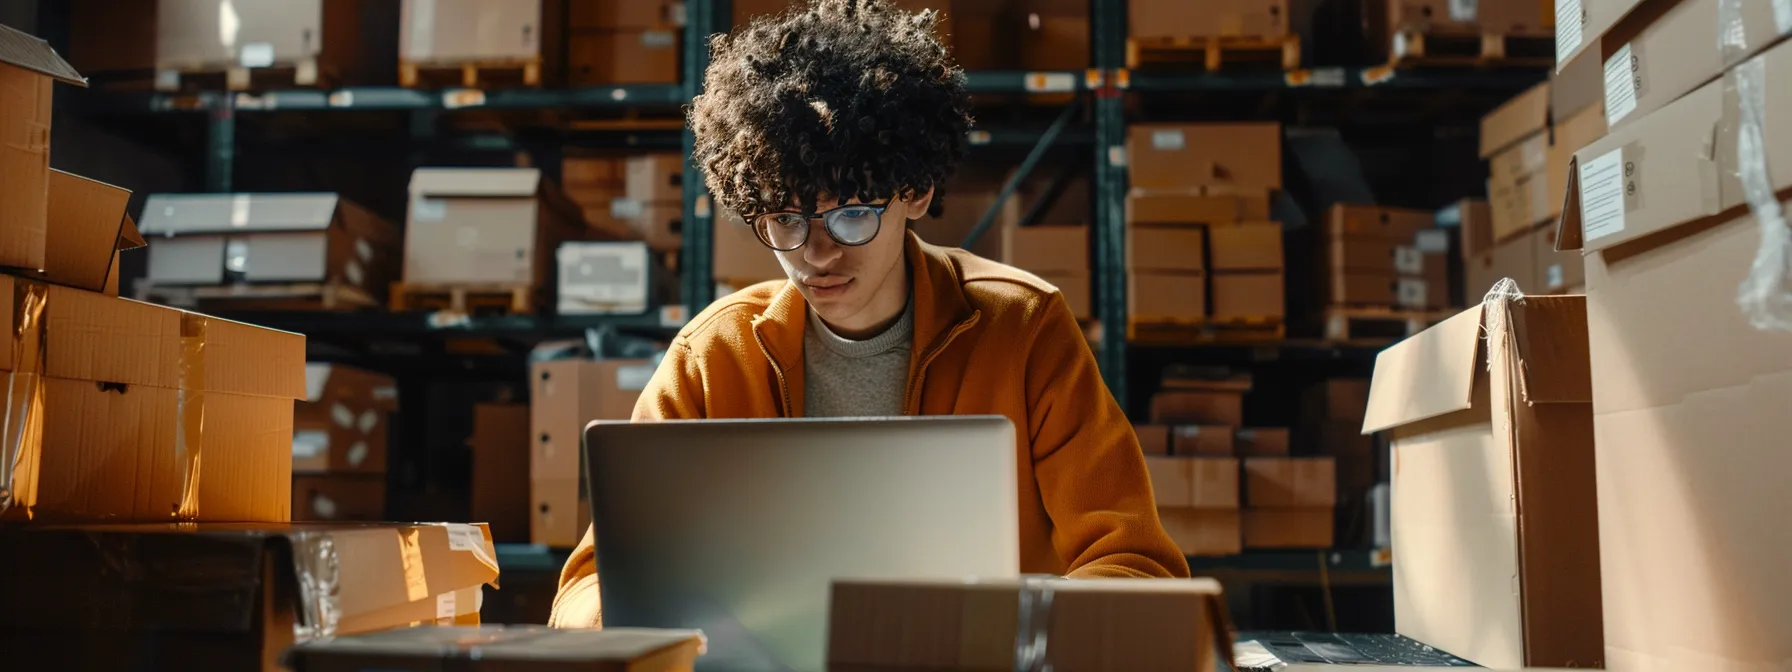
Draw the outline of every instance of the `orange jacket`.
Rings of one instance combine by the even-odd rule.
[[[1080,326],[1056,289],[1030,274],[964,252],[927,245],[910,233],[906,246],[913,295],[914,335],[905,412],[911,415],[1001,414],[1016,427],[1019,474],[1021,571],[1080,577],[1187,577],[1186,559],[1161,528],[1139,442],[1123,412],[1106,389]],[[796,417],[803,416],[803,346],[807,304],[788,282],[766,282],[717,300],[680,331],[634,409],[635,421],[666,419]],[[602,625],[592,537],[589,530],[564,567],[551,623],[565,628]]]

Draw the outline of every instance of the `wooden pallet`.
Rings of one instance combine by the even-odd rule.
[[[1396,32],[1391,39],[1389,66],[1395,68],[1438,66],[1450,67],[1479,66],[1548,67],[1555,62],[1555,43],[1553,35],[1485,33],[1444,30],[1427,30],[1409,27]]]
[[[1192,321],[1145,321],[1129,320],[1127,337],[1129,342],[1137,344],[1157,345],[1223,344],[1228,343],[1258,343],[1282,340],[1286,334],[1286,323],[1278,316],[1265,316]]]
[[[445,79],[464,88],[479,88],[484,84],[518,82],[527,87],[536,87],[541,85],[541,60],[537,58],[505,60],[452,62],[424,62],[401,60],[398,74],[400,87],[412,88],[443,83]]]
[[[489,314],[533,314],[539,301],[538,291],[532,286],[525,284],[454,285],[423,285],[398,282],[392,285],[390,306],[394,312],[429,310],[460,315]]]
[[[1325,338],[1330,341],[1402,339],[1413,335],[1444,319],[1455,315],[1457,311],[1444,311],[1402,310],[1386,307],[1330,307],[1323,312]]]
[[[1237,36],[1222,37],[1156,38],[1134,38],[1127,41],[1126,61],[1128,69],[1137,69],[1154,66],[1185,66],[1198,64],[1206,71],[1215,71],[1247,65],[1276,67],[1282,70],[1296,70],[1300,67],[1301,51],[1299,36],[1279,37]]]
[[[315,59],[307,59],[286,63],[278,63],[265,67],[249,68],[233,65],[201,66],[159,69],[154,72],[154,89],[163,92],[177,92],[185,90],[218,90],[241,91],[304,88],[329,88],[335,78],[333,73],[321,68]]]
[[[351,311],[377,307],[380,302],[359,287],[329,283],[254,284],[188,287],[155,287],[146,282],[137,286],[137,299],[145,301],[185,308],[282,311]]]

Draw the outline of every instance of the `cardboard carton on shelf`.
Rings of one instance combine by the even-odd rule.
[[[1216,272],[1237,271],[1258,271],[1279,270],[1284,268],[1282,227],[1278,221],[1242,221],[1235,224],[1212,224],[1206,228],[1212,270]]]
[[[140,230],[158,241],[149,250],[148,282],[156,286],[212,286],[241,283],[261,284],[314,283],[351,287],[375,302],[383,298],[390,283],[398,277],[401,236],[392,224],[334,193],[297,193],[293,194],[154,194],[147,198]]]
[[[1219,582],[1209,579],[1096,579],[1065,581],[1034,577],[1015,579],[947,579],[834,580],[829,612],[827,663],[835,669],[1011,669],[1015,664],[1015,627],[1021,617],[1022,593],[1050,589],[1052,596],[1051,618],[1044,634],[1050,640],[1045,665],[1062,670],[1125,669],[1129,670],[1168,669],[1214,672],[1218,660],[1232,660],[1229,622]]]
[[[331,474],[299,474],[294,476],[292,485],[293,503],[292,508],[294,521],[342,522],[351,521],[371,522],[384,520],[386,516],[386,474],[335,473]]]
[[[640,393],[655,372],[651,361],[619,358],[615,360],[564,360],[535,363],[531,368],[530,445],[529,472],[533,517],[530,525],[532,542],[555,547],[576,546],[589,524],[589,506],[584,504],[580,453],[585,425],[594,419],[625,420],[631,417]]]
[[[44,40],[0,25],[0,82],[0,89],[9,93],[0,102],[0,130],[10,140],[0,147],[0,173],[8,176],[0,186],[0,197],[7,205],[0,213],[0,266],[33,269],[45,268],[51,173],[49,162],[52,95],[53,83],[58,81],[84,87],[87,81],[55,53]]]
[[[1278,38],[1289,34],[1289,3],[1285,0],[1215,0],[1199,5],[1163,0],[1135,0],[1129,3],[1129,36],[1138,39],[1176,39],[1222,37]]]
[[[620,1],[599,1],[572,2],[569,6],[569,27],[576,29],[636,30],[680,26],[684,24],[681,5],[675,0],[650,0]],[[753,0],[741,0],[735,6],[748,5]]]
[[[1435,277],[1448,271],[1447,254],[1450,248],[1451,232],[1446,229],[1428,229],[1420,231],[1410,238],[1357,237],[1335,238],[1324,243],[1326,250],[1325,268],[1330,272],[1359,273],[1416,277]]]
[[[1156,424],[1146,425],[1134,424],[1133,429],[1140,444],[1142,453],[1148,456],[1166,456],[1170,454],[1170,427]]]
[[[1242,511],[1243,547],[1251,549],[1331,548],[1334,544],[1334,506],[1326,505],[1291,508],[1247,508]]]
[[[1242,512],[1239,508],[1158,508],[1157,513],[1165,532],[1185,555],[1192,556],[1222,557],[1236,555],[1243,551]]]
[[[1127,227],[1125,254],[1127,269],[1132,272],[1198,274],[1204,270],[1205,231],[1198,227],[1175,225],[1132,225]]]
[[[1536,293],[1576,293],[1569,290],[1585,285],[1585,261],[1577,251],[1571,250],[1557,251],[1557,232],[1552,226],[1534,231],[1529,238],[1533,256],[1534,274],[1527,287]]]
[[[1243,425],[1243,393],[1237,392],[1175,390],[1158,392],[1152,396],[1150,415],[1152,423],[1237,426]]]
[[[369,669],[440,669],[444,667],[476,669],[527,670],[570,666],[590,670],[665,670],[672,672],[691,670],[706,646],[701,631],[622,628],[611,630],[562,629],[531,625],[495,625],[412,628],[351,637],[307,642],[293,649],[291,657],[295,669],[305,672],[350,672]]]
[[[1547,135],[1551,97],[1549,83],[1544,82],[1529,89],[1502,104],[1482,118],[1480,129],[1480,158],[1490,159],[1501,151],[1519,143],[1540,133]]]
[[[1246,457],[1243,462],[1245,478],[1245,503],[1252,508],[1289,508],[1331,506],[1337,502],[1335,461],[1330,457]]]
[[[1376,52],[1385,54],[1401,29],[1457,35],[1471,34],[1548,36],[1554,24],[1553,7],[1547,2],[1532,0],[1484,0],[1474,3],[1452,3],[1448,0],[1365,0],[1363,4],[1365,32],[1377,48]]]
[[[1270,214],[1270,195],[1268,189],[1245,194],[1239,190],[1224,190],[1217,193],[1207,193],[1212,190],[1203,188],[1181,191],[1133,191],[1126,196],[1125,221],[1130,224],[1213,224],[1248,221],[1255,222],[1268,221]]]
[[[1519,283],[1521,290],[1540,291],[1544,289],[1534,285],[1534,279],[1538,277],[1536,246],[1530,235],[1498,243],[1491,249],[1464,261],[1465,299],[1471,304],[1481,299],[1500,279],[1509,278]]]
[[[1036,274],[1089,273],[1089,227],[1078,225],[1036,225],[1027,227],[1004,226],[1001,231],[1003,256],[999,259],[1004,263]]]
[[[653,307],[677,301],[678,278],[657,259],[645,242],[564,242],[556,252],[558,275],[556,298],[556,313],[562,315],[641,314]]]
[[[1419,232],[1435,228],[1435,213],[1419,210],[1360,204],[1338,203],[1328,209],[1325,224],[1324,235],[1328,240],[1347,239],[1389,239],[1401,241],[1414,241]]]
[[[1250,457],[1275,457],[1289,455],[1291,447],[1291,431],[1287,428],[1248,427],[1238,429],[1236,433],[1236,444],[1240,455]]]
[[[1530,296],[1473,307],[1379,353],[1363,431],[1387,431],[1392,445],[1392,539],[1403,569],[1394,576],[1396,632],[1488,667],[1598,665],[1603,658],[1599,595],[1601,551],[1593,446],[1593,392],[1588,371],[1587,303],[1580,296]]]
[[[1332,421],[1361,421],[1368,406],[1370,383],[1369,379],[1351,378],[1329,378],[1321,383],[1306,388],[1301,397],[1300,416],[1305,423]]]
[[[1466,260],[1491,249],[1494,244],[1490,204],[1484,199],[1464,199],[1453,205],[1458,217],[1458,237],[1461,258]],[[1555,157],[1551,155],[1550,162],[1554,161]]]
[[[1209,278],[1212,293],[1211,316],[1215,321],[1257,320],[1269,323],[1279,322],[1286,315],[1283,272],[1279,270],[1270,271],[1216,272]]]
[[[640,30],[575,30],[568,37],[568,82],[576,87],[658,84],[676,84],[679,80],[678,64],[682,30],[656,28]]]
[[[387,376],[341,365],[313,362],[305,366],[306,394],[294,406],[292,466],[293,472],[345,472],[384,473],[386,466],[390,415],[399,409],[396,382]]]
[[[1767,0],[1654,0],[1641,4],[1610,26],[1610,30],[1602,35],[1597,47],[1588,47],[1585,57],[1603,66],[1603,86],[1606,118],[1612,129],[1622,127],[1661,108],[1777,42],[1792,30],[1783,6]],[[1617,2],[1591,3],[1608,5],[1632,3],[1636,0],[1621,0]]]
[[[483,524],[230,524],[93,525],[69,527],[10,526],[0,530],[0,641],[10,653],[9,663],[25,669],[127,669],[141,666],[156,669],[285,670],[281,656],[297,640],[353,635],[421,624],[478,624],[482,588],[495,583],[499,572],[489,535]],[[92,646],[95,641],[130,642],[129,646]]]
[[[1040,278],[1057,289],[1076,319],[1081,320],[1089,320],[1094,318],[1092,296],[1091,275],[1086,272],[1055,272],[1040,274]]]
[[[1181,192],[1212,186],[1222,186],[1254,192],[1281,189],[1281,125],[1276,123],[1217,123],[1213,124],[1134,124],[1129,127],[1126,149],[1132,188],[1141,192],[1160,191]]]
[[[1432,265],[1420,276],[1407,276],[1397,273],[1346,272],[1329,277],[1329,292],[1326,296],[1332,305],[1392,307],[1398,310],[1434,310],[1446,307],[1453,301],[1448,290],[1446,269]]]
[[[234,77],[247,77],[248,71],[259,68],[293,68],[294,74],[288,85],[311,86],[326,83],[359,83],[374,76],[365,70],[376,63],[370,47],[364,45],[360,3],[353,0],[317,0],[309,2],[287,2],[223,3],[218,0],[156,0],[155,66],[158,86],[179,85],[179,73],[238,71]],[[160,73],[175,74],[171,80]]]
[[[404,282],[417,285],[487,285],[547,287],[555,270],[554,251],[560,241],[577,237],[581,228],[576,210],[557,187],[532,168],[418,168],[410,182],[410,204],[405,235]]]
[[[507,543],[528,543],[531,520],[530,442],[531,414],[529,406],[522,404],[479,403],[474,406],[472,435],[467,442],[472,454],[472,485],[471,506],[472,518],[489,522],[494,540]]]
[[[14,398],[31,400],[4,426],[10,462],[6,518],[49,522],[193,520],[279,522],[289,520],[293,401],[305,397],[304,337],[86,291],[0,276],[0,291],[16,296],[0,319],[9,325],[12,343],[0,358],[0,370],[11,372]]]
[[[1206,309],[1205,299],[1206,279],[1198,274],[1176,273],[1128,272],[1128,317],[1136,323],[1197,323],[1205,319]]]
[[[1162,457],[1146,457],[1147,469],[1150,475],[1155,500],[1159,508],[1239,508],[1239,460],[1233,457],[1187,456]]]
[[[519,64],[542,60],[542,41],[545,35],[542,0],[508,0],[498,3],[475,0],[404,0],[400,7],[399,51],[401,62],[436,65],[483,64]],[[574,3],[574,7],[590,3]]]
[[[1234,427],[1226,425],[1201,425],[1192,424],[1174,426],[1169,429],[1171,453],[1178,456],[1233,456],[1235,443]]]

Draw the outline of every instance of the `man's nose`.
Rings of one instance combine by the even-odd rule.
[[[835,262],[843,255],[844,251],[828,234],[820,222],[816,221],[811,223],[810,235],[804,248],[804,260],[810,265],[820,270],[826,270],[827,266]]]

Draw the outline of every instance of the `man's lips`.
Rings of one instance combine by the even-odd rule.
[[[805,279],[801,282],[806,286],[818,289],[828,289],[843,286],[852,281],[851,277],[835,276],[829,276],[827,277],[814,277]]]

